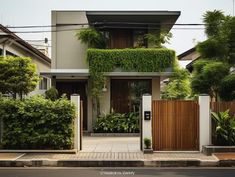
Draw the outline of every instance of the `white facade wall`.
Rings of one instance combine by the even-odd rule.
[[[77,31],[83,27],[85,27],[88,25],[76,25],[72,26],[68,24],[81,24],[88,23],[85,12],[83,11],[52,11],[52,25],[68,25],[70,26],[53,27],[52,30],[55,31],[61,31],[59,32],[52,33],[52,69],[87,69],[88,65],[86,61],[86,53],[87,45],[83,44],[77,39],[76,35]]]

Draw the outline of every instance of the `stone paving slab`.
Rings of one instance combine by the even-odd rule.
[[[0,160],[15,160],[23,156],[25,154],[19,153],[0,153]]]
[[[214,155],[220,160],[235,160],[235,153],[215,153]]]

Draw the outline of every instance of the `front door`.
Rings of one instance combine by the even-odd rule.
[[[149,79],[112,79],[111,82],[111,107],[115,112],[122,113],[135,112],[139,112],[140,107],[140,103],[142,95],[142,94],[146,93],[150,93],[151,95],[151,80]]]
[[[73,94],[79,94],[80,96],[80,98],[83,103],[83,130],[87,130],[87,96],[86,92],[87,82],[86,80],[78,81],[75,80],[73,81],[58,80],[57,82],[56,80],[56,87],[58,91],[60,96],[63,96],[61,95],[66,94],[67,98],[70,99],[70,96]]]

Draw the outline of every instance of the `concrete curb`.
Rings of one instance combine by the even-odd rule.
[[[235,160],[220,160],[219,162],[219,166],[224,167],[235,167]]]
[[[12,160],[0,161],[0,167],[228,167],[235,166],[235,160],[233,161],[210,161],[190,160],[180,160],[162,161],[164,160],[157,161],[135,160],[47,160],[33,160],[29,159],[31,160]]]

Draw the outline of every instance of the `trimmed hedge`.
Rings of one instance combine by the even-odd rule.
[[[119,67],[123,69],[125,71],[148,72],[158,72],[163,71],[167,68],[173,66],[175,58],[175,53],[173,50],[165,49],[153,49],[149,48],[147,49],[88,49],[87,52],[87,59],[89,63],[89,68],[101,72],[109,72],[114,71],[115,67]]]
[[[49,100],[38,96],[25,99],[22,101],[18,100],[6,99],[0,99],[0,117],[3,121],[4,125],[3,138],[2,144],[3,148],[12,149],[71,149],[73,146],[73,122],[75,115],[75,109],[74,105],[64,98],[54,101]]]

